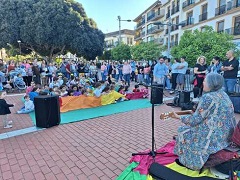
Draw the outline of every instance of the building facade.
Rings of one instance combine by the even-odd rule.
[[[134,30],[132,30],[124,29],[119,32],[120,31],[116,31],[108,33],[105,34],[105,40],[104,38],[105,44],[105,49],[109,50],[110,49],[114,48],[117,44],[118,46],[119,41],[124,43],[125,44],[131,45],[130,46],[135,44],[134,35]]]
[[[171,47],[178,44],[181,36],[185,30],[193,30],[198,29],[203,32],[205,26],[211,26],[216,31],[220,33],[225,32],[234,36],[234,41],[240,48],[240,0],[168,0],[165,4],[161,4],[161,2],[157,1],[151,6],[147,9],[134,20],[138,24],[135,28],[136,32],[135,35],[135,39],[137,43],[142,41],[147,42],[151,41],[162,42],[159,44],[167,45],[168,41],[169,33],[170,32],[170,45]],[[153,23],[157,21],[166,24],[170,23],[170,31],[168,25],[154,25]],[[182,24],[181,26],[177,26],[174,24]]]

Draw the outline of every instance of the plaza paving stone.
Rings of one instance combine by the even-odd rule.
[[[90,180],[101,179],[103,180],[114,179],[129,165],[129,161],[133,152],[139,152],[151,148],[151,108],[146,108],[124,113],[117,114],[93,119],[74,123],[61,125],[35,132],[1,140],[0,141],[0,179],[12,179],[16,180],[20,179],[24,179],[28,180],[33,179],[39,180],[44,179],[51,180],[55,179],[60,180],[64,180],[68,179],[73,180],[77,179],[84,180]],[[163,146],[172,139],[172,136],[176,134],[177,127],[182,124],[179,121],[174,119],[166,121],[159,120],[159,116],[162,112],[166,112],[179,109],[163,105],[155,106],[155,112],[154,116],[155,122],[155,138],[156,148]],[[2,133],[33,126],[31,119],[28,115],[23,115],[13,114],[21,107],[20,96],[7,97],[7,102],[17,104],[12,110],[12,114],[8,117],[14,121],[14,128],[5,130],[0,127],[0,133]],[[239,121],[240,115],[236,115]],[[2,128],[2,121],[0,125]]]

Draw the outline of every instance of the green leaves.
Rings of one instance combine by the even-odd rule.
[[[126,44],[121,43],[121,44],[116,46],[116,47],[111,50],[111,55],[114,60],[127,60],[131,59],[131,57],[130,46]]]
[[[172,57],[176,57],[180,58],[182,56],[186,56],[187,61],[192,68],[196,63],[197,58],[202,55],[206,57],[208,63],[211,61],[214,56],[218,56],[223,60],[225,59],[225,55],[228,50],[237,48],[236,47],[236,46],[232,41],[233,37],[228,34],[224,33],[218,33],[214,31],[212,27],[206,26],[204,32],[200,32],[199,30],[189,31],[185,31],[183,35],[182,34],[181,39],[178,46],[174,46],[171,50]]]
[[[102,54],[104,41],[104,34],[98,29],[96,24],[93,20],[88,18],[84,9],[81,4],[72,0],[20,0],[2,0],[0,4],[0,47],[6,47],[7,43],[9,43],[17,48],[18,46],[17,40],[21,40],[21,47],[31,49],[43,55],[49,55],[50,57],[55,53],[63,53],[63,50],[75,53],[88,59],[91,58],[95,59],[95,57]]]
[[[157,59],[160,55],[162,51],[164,51],[165,48],[162,45],[161,47],[155,43],[154,42],[150,42],[146,43],[147,42],[143,42],[138,45],[133,46],[131,49],[131,51],[133,59],[138,60],[153,60]]]

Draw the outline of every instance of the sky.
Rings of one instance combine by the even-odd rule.
[[[100,29],[103,33],[107,33],[120,30],[119,29],[119,23],[117,19],[118,16],[120,16],[122,20],[132,20],[139,16],[139,15],[155,2],[157,1],[155,0],[75,0],[82,4],[83,7],[88,17],[93,19],[97,24],[99,30]],[[136,26],[136,22],[131,22],[121,21],[121,29],[129,29],[134,30],[134,26]],[[168,0],[163,0],[160,2],[164,3]]]

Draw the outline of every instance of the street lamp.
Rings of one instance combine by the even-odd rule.
[[[157,22],[152,23],[155,25],[167,25],[168,27],[168,58],[170,58],[170,38],[171,26],[183,26],[186,24],[184,23],[174,24],[171,22],[171,18],[169,18],[169,21],[167,23]]]
[[[21,41],[19,40],[17,41],[19,45],[19,50],[21,56]]]
[[[124,21],[131,22],[131,20],[122,20],[120,16],[116,17],[119,19],[117,19],[119,22],[119,38],[118,42],[120,45],[121,39],[121,21]]]

